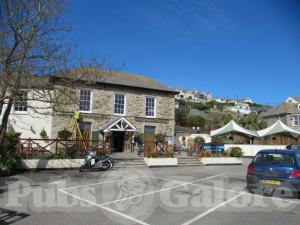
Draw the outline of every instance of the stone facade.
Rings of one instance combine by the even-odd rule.
[[[293,115],[292,114],[290,115],[281,115],[280,117],[278,116],[274,116],[264,117],[264,118],[267,122],[268,126],[272,125],[273,124],[279,119],[288,126],[295,130],[300,131],[300,126],[294,126],[292,122],[293,121],[292,118]]]
[[[91,122],[91,131],[101,131],[103,127],[110,123],[115,116],[114,113],[114,97],[116,93],[120,93],[126,95],[125,108],[125,113],[124,117],[133,125],[134,125],[138,132],[143,133],[145,126],[155,126],[155,133],[164,133],[174,140],[175,116],[175,99],[174,97],[175,93],[164,91],[153,90],[147,89],[112,85],[96,84],[98,85],[82,86],[82,89],[88,89],[92,91],[91,106],[91,112],[87,113],[85,112],[81,112],[82,122]],[[62,113],[57,113],[53,116],[51,134],[52,139],[57,137],[57,132],[68,126],[70,120],[70,116],[75,112],[73,111]],[[153,96],[156,100],[156,114],[155,118],[150,118],[145,116],[145,102],[146,96]],[[74,109],[77,107],[68,107]]]

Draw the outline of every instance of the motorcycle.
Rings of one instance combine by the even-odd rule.
[[[79,169],[79,172],[87,171],[100,170],[105,171],[112,167],[113,165],[113,159],[111,156],[107,155],[101,156],[97,156],[96,152],[94,151],[88,151],[87,156],[86,154],[85,160],[83,164]],[[94,164],[93,162],[94,160]]]

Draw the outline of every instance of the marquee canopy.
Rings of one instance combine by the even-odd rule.
[[[291,136],[294,138],[298,138],[296,137],[300,136],[300,132],[289,127],[279,120],[272,125],[267,128],[263,129],[264,130],[257,131],[260,137],[263,137],[275,134],[286,134]]]
[[[252,131],[244,128],[239,125],[233,120],[232,119],[229,123],[222,127],[218,129],[214,130],[210,132],[210,136],[217,136],[226,134],[234,132],[243,135],[250,137],[258,137],[258,135],[256,131]]]

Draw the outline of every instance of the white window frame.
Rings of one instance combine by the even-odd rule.
[[[126,111],[127,107],[126,108],[127,102],[127,97],[125,93],[116,92],[114,93],[113,106],[113,114],[116,115],[120,116],[124,116],[126,115]],[[115,113],[116,95],[123,95],[124,97],[124,107],[123,114],[119,113]]]
[[[27,94],[26,105],[26,110],[16,110],[16,103],[19,101],[14,102],[13,107],[13,112],[16,114],[28,114],[28,98],[29,92],[27,91],[25,91],[23,92]]]
[[[292,116],[292,126],[300,126],[300,114],[295,114],[293,115]],[[298,120],[297,120],[294,119],[295,116],[298,117]],[[296,121],[299,123],[297,124],[296,125]]]
[[[156,114],[157,104],[157,100],[155,96],[145,96],[145,117],[152,118],[156,118]],[[148,116],[147,113],[147,98],[154,98],[154,115],[152,116]]]
[[[93,98],[93,93],[92,89],[84,88],[85,89],[80,89],[78,93],[79,97],[79,102],[78,111],[84,113],[90,113],[92,112]],[[90,91],[90,104],[89,111],[81,110],[80,109],[80,95],[81,91]]]

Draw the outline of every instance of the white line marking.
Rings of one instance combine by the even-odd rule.
[[[84,187],[96,185],[109,183],[120,182],[118,181],[129,180],[136,179],[146,177],[152,177],[150,176],[141,176],[137,177],[133,177],[125,178],[117,180],[114,180],[102,182],[93,183],[84,185],[69,187],[63,188],[59,190],[67,190],[71,189]]]
[[[128,197],[120,199],[115,200],[110,202],[106,202],[99,205],[107,205],[115,203],[122,201],[128,200],[130,199],[144,196],[157,193],[162,192],[168,190],[174,189],[174,188],[186,185],[187,184],[179,184],[181,185],[177,185],[167,188],[165,188],[154,191],[141,194]]]
[[[242,192],[236,191],[235,191],[227,189],[220,188],[207,185],[197,184],[189,184],[191,185],[201,187],[205,187],[211,189],[213,189],[221,191],[229,192],[239,194]]]
[[[100,205],[107,205],[131,199],[138,197],[142,197],[143,196],[157,193],[173,189],[179,187],[191,184],[194,182],[205,180],[218,176],[222,175],[224,174],[219,174],[208,177],[199,179],[189,182],[181,182],[181,184],[166,188],[164,188],[154,191],[145,193],[138,195],[136,195],[124,198],[115,200],[110,202],[101,203]],[[153,178],[157,178],[155,177],[150,177]]]
[[[295,204],[300,204],[300,202],[286,199],[277,197],[271,197],[260,195],[249,193],[244,191],[244,193],[242,194],[256,197],[260,197],[263,198],[270,199],[278,201],[294,203]],[[202,187],[206,187],[212,189],[223,191],[230,192],[238,194],[242,193],[243,192],[235,191],[227,189],[220,188],[207,185],[199,184],[190,183],[190,185]],[[158,179],[170,181],[177,182],[185,183],[182,181],[176,180],[164,178],[158,177],[152,177]],[[226,174],[231,174],[229,173],[223,173]]]
[[[240,193],[226,201],[223,202],[216,206],[212,208],[211,208],[203,213],[202,213],[199,215],[184,223],[181,225],[189,225],[196,221],[213,212],[219,208],[224,206],[230,202],[236,199],[245,193],[243,192]]]
[[[118,215],[135,222],[142,225],[151,225],[128,215],[124,214],[107,207],[101,205],[91,201],[87,200],[75,195],[68,192],[60,189],[59,191],[67,195],[72,196],[72,197],[77,199],[81,201],[83,201],[89,204],[100,208],[110,212]]]
[[[290,200],[278,197],[270,197],[256,194],[248,193],[249,192],[244,192],[245,196],[246,195],[257,197],[269,199],[280,201],[284,202],[288,202],[298,204],[300,204],[300,200],[299,202],[297,201]]]

